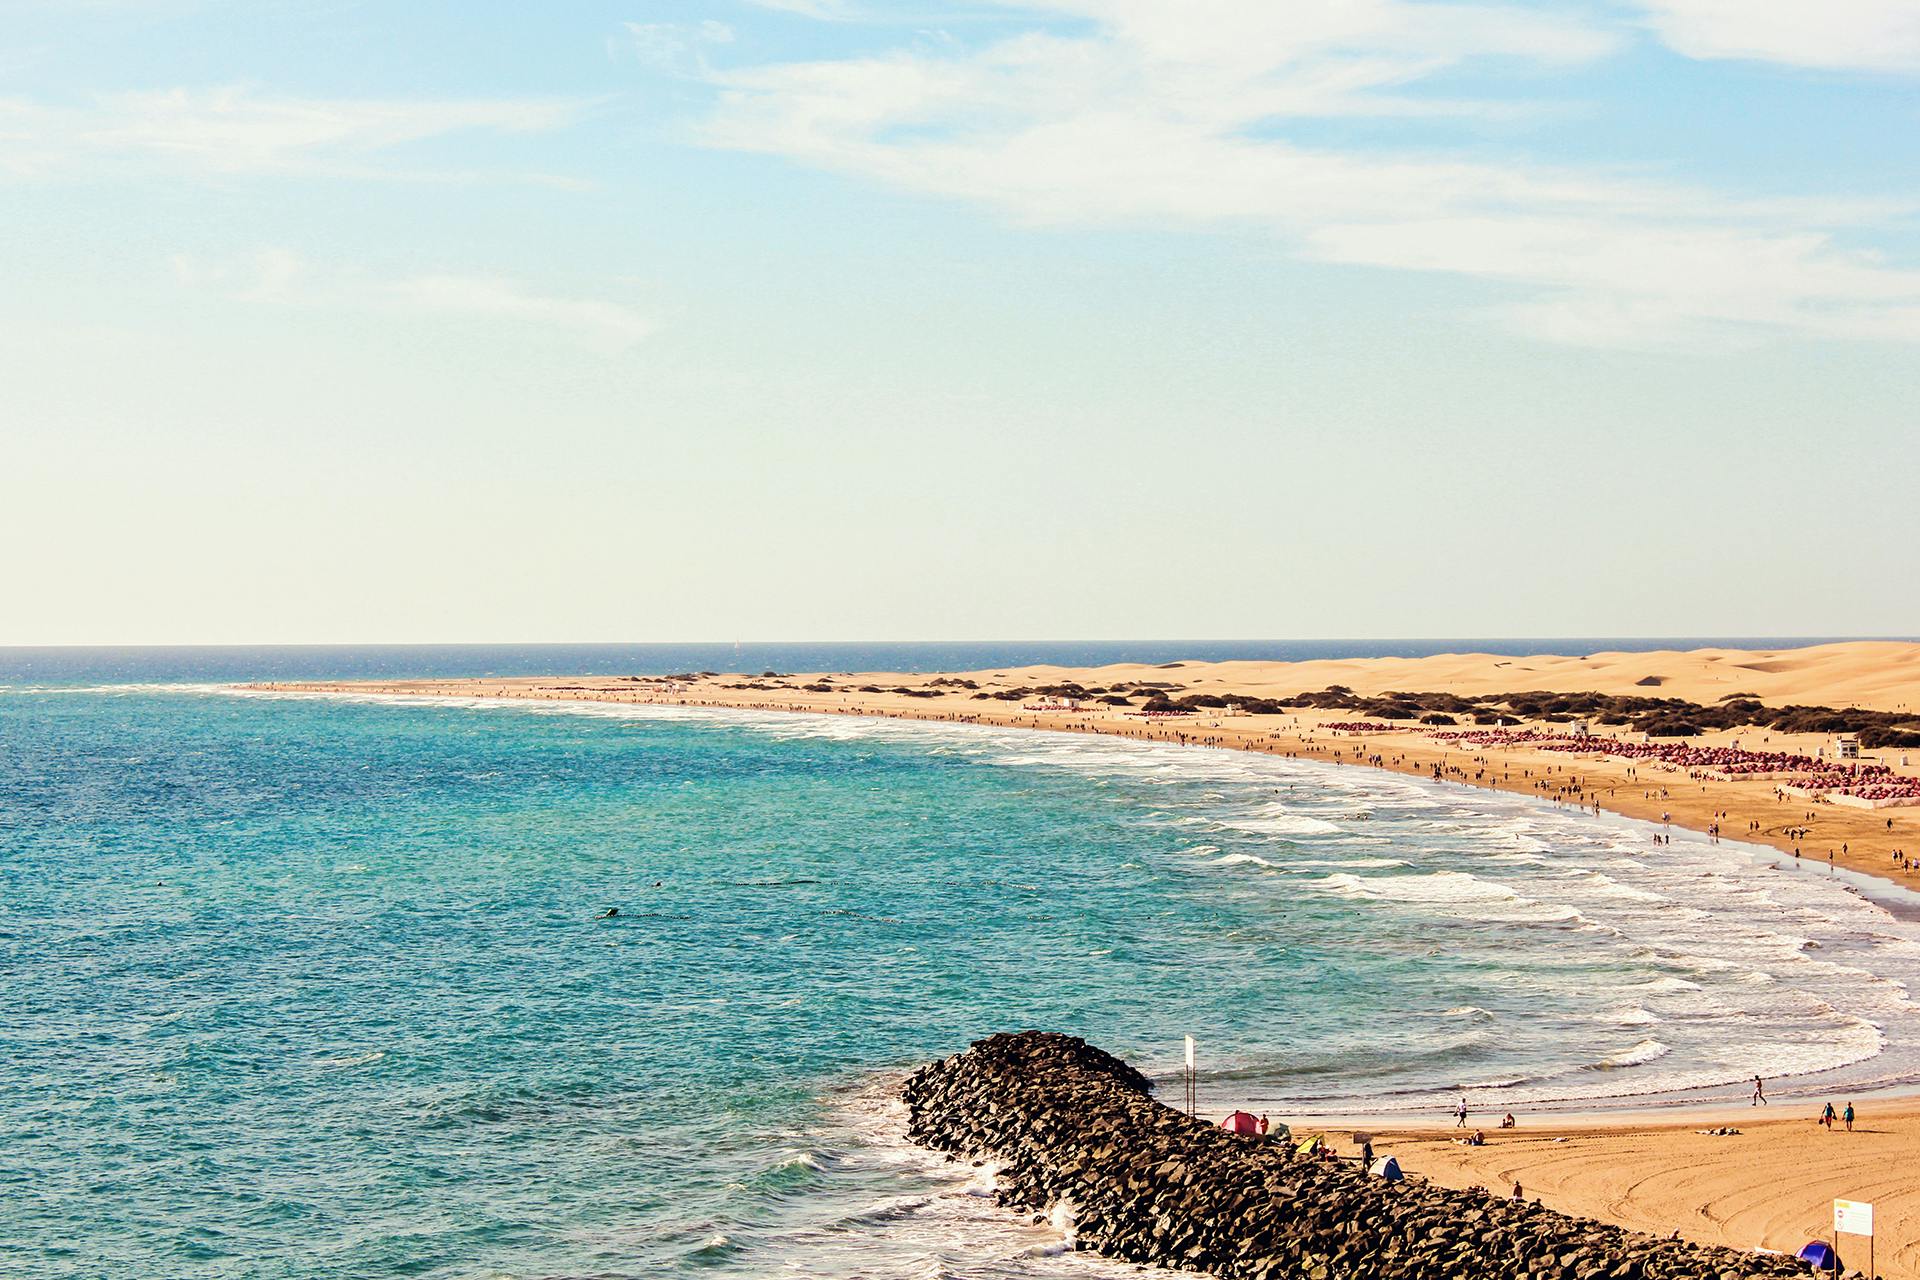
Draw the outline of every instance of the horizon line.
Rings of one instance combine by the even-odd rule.
[[[1387,643],[1612,641],[1719,641],[1762,642],[1798,647],[1835,643],[1920,643],[1920,635],[1879,634],[1779,635],[1723,634],[1504,635],[1310,636],[1273,637],[1130,637],[864,639],[610,640],[249,641],[0,643],[0,651],[241,649],[614,648],[821,646],[940,645],[966,646],[1095,644],[1216,645]]]

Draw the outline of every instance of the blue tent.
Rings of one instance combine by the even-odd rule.
[[[1402,1181],[1404,1176],[1397,1160],[1393,1157],[1389,1156],[1375,1160],[1370,1170],[1372,1174],[1389,1181]]]
[[[1810,1264],[1814,1268],[1820,1270],[1836,1270],[1839,1262],[1838,1256],[1830,1244],[1824,1241],[1814,1240],[1804,1245],[1797,1255],[1799,1259]]]

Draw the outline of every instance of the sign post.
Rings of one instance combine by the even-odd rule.
[[[1867,1236],[1869,1248],[1867,1275],[1871,1280],[1874,1275],[1874,1242],[1873,1207],[1871,1203],[1837,1199],[1833,1203],[1833,1219],[1836,1238],[1843,1233]],[[1836,1273],[1839,1266],[1836,1259]]]
[[[1184,1040],[1185,1053],[1186,1105],[1187,1113],[1191,1116],[1195,1109],[1195,1041],[1191,1035],[1185,1035]]]

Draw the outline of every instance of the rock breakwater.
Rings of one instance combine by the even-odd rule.
[[[1654,1238],[1552,1211],[1530,1202],[1373,1177],[1353,1163],[1298,1155],[1284,1142],[1236,1136],[1152,1100],[1150,1081],[1131,1066],[1075,1037],[1052,1033],[997,1034],[913,1074],[903,1088],[912,1140],[933,1149],[996,1162],[998,1198],[1010,1208],[1037,1211],[1069,1206],[1076,1246],[1139,1262],[1257,1280],[1466,1280],[1726,1280],[1805,1275],[1804,1265],[1787,1258]]]

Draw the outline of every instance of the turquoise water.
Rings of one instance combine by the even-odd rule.
[[[968,1180],[901,1145],[886,1088],[902,1069],[992,1031],[1034,1026],[1079,1032],[1157,1072],[1174,1070],[1182,1033],[1200,1037],[1207,1106],[1249,1101],[1290,1119],[1354,1107],[1440,1113],[1463,1087],[1485,1109],[1674,1095],[1731,1097],[1755,1070],[1809,1091],[1913,1078],[1915,1019],[1905,986],[1920,969],[1914,930],[1839,883],[1682,838],[1654,853],[1646,829],[1529,801],[1329,765],[1057,735],[737,713],[244,696],[192,688],[61,691],[16,687],[0,701],[0,1272],[50,1277],[517,1277],[694,1275],[953,1276],[1095,1275],[1106,1265],[1059,1253],[1057,1232],[1005,1221]]]

